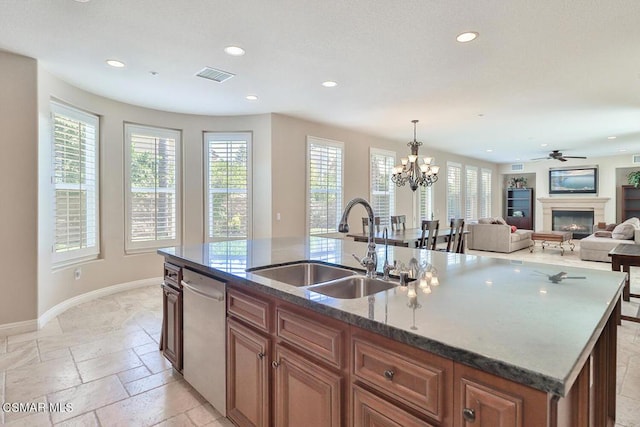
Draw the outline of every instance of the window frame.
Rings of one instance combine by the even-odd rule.
[[[53,241],[51,249],[53,267],[57,267],[91,260],[98,259],[101,253],[100,188],[100,120],[99,116],[59,102],[51,100],[50,105],[51,164],[50,168],[51,180],[51,192],[53,211],[52,237]],[[87,190],[93,193],[93,206],[91,215],[86,214],[83,223],[86,229],[91,217],[95,224],[94,228],[93,245],[62,252],[56,251],[57,233],[57,208],[57,192],[60,188],[56,182],[56,168],[55,163],[57,158],[55,129],[56,115],[88,124],[95,128],[95,137],[93,150],[94,178],[93,190]],[[64,183],[60,186],[72,186],[75,184]],[[77,184],[79,191],[83,188],[82,183]]]
[[[343,189],[344,183],[344,172],[345,156],[344,143],[337,141],[311,136],[307,135],[306,160],[306,217],[305,219],[306,235],[316,235],[337,232],[338,220],[335,225],[335,229],[326,228],[324,232],[311,234],[311,223],[311,191],[310,184],[311,162],[311,147],[313,144],[323,146],[339,149],[340,151],[340,171],[339,175],[340,181],[340,185],[337,189],[339,196],[337,200],[338,204],[337,209],[337,217],[340,218],[344,204],[344,193]]]
[[[125,254],[131,254],[149,252],[159,248],[180,245],[182,234],[182,174],[181,161],[182,139],[182,131],[178,129],[166,128],[157,126],[145,125],[128,122],[124,122],[124,187],[125,209]],[[132,234],[131,169],[131,135],[136,131],[148,137],[171,139],[175,139],[175,238],[171,239],[162,239],[148,240],[137,242],[132,242]]]
[[[253,135],[251,131],[231,132],[225,132],[208,131],[203,132],[204,188],[204,242],[212,242],[224,240],[230,240],[251,239],[253,234],[253,219],[252,210],[253,204],[252,187],[252,164],[253,158],[252,154],[253,146]],[[210,215],[209,211],[210,193],[209,189],[210,177],[210,170],[209,145],[211,141],[223,142],[236,141],[245,141],[247,146],[247,168],[246,172],[247,180],[247,189],[246,193],[247,201],[246,224],[247,236],[241,237],[214,237],[210,236]],[[208,139],[208,137],[213,137],[213,139]]]
[[[390,217],[395,215],[396,193],[396,185],[391,180],[391,175],[392,175],[396,160],[396,153],[393,151],[385,150],[372,147],[370,148],[369,165],[369,187],[370,191],[369,196],[369,201],[373,209],[376,216],[380,217],[380,227],[391,227],[390,222]],[[385,161],[391,161],[386,172],[388,173],[387,188],[386,192],[384,191],[378,192],[379,194],[374,195],[373,170],[373,166],[374,156],[379,156],[385,158]],[[379,196],[381,195],[388,195],[389,197],[388,215],[383,216],[376,208],[379,204],[374,201],[374,196]]]

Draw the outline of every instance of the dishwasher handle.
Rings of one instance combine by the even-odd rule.
[[[192,286],[187,282],[183,280],[182,281],[182,286],[195,293],[205,298],[218,302],[224,302],[225,298],[225,296],[223,293],[217,292],[208,293],[204,293]]]

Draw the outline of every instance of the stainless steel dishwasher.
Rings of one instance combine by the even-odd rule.
[[[226,416],[226,318],[225,287],[224,283],[185,268],[183,274],[183,375],[186,381],[191,385],[222,414]]]

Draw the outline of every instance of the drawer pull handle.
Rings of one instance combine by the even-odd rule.
[[[280,364],[278,364],[280,363],[276,361],[272,361],[272,367],[274,368],[278,368]]]
[[[384,373],[385,378],[392,380],[395,374],[393,370],[385,370]]]
[[[261,360],[264,358],[265,354],[264,352],[260,352],[257,354],[257,358]]]
[[[476,419],[475,410],[470,408],[464,408],[462,412],[463,414],[463,418],[468,422],[473,423],[475,420]]]

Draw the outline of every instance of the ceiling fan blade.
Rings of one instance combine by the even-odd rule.
[[[585,159],[588,157],[582,156],[562,156],[565,158],[581,159]]]
[[[566,162],[568,160],[564,157],[557,157],[556,159],[562,162]]]
[[[551,157],[541,157],[539,158],[534,158],[530,160],[544,160],[551,159]]]

